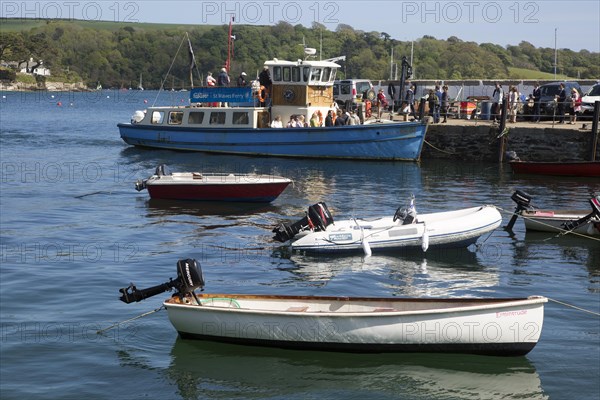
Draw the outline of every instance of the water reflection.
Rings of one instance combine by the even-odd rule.
[[[146,200],[147,217],[155,217],[174,216],[184,214],[195,216],[229,216],[234,215],[245,216],[270,212],[278,212],[278,207],[271,204],[257,203],[231,202],[186,201],[153,199]]]
[[[177,385],[179,395],[184,399],[215,398],[394,398],[405,396],[416,399],[448,399],[449,394],[456,399],[516,399],[548,399],[541,386],[541,381],[534,367],[525,357],[503,358],[457,355],[417,354],[351,354],[295,351],[183,340],[178,338],[171,351],[171,363],[166,372],[169,379]]]
[[[532,262],[538,263],[542,260],[547,260],[553,262],[562,262],[575,265],[585,265],[590,276],[596,276],[600,275],[600,241],[598,237],[587,237],[571,235],[559,236],[553,233],[547,232],[535,232],[527,231],[523,239],[515,237],[512,244],[514,263],[515,266],[525,266]]]
[[[393,295],[409,297],[431,296],[431,297],[480,295],[492,291],[499,281],[497,268],[490,268],[479,265],[478,254],[467,249],[434,249],[425,254],[411,253],[403,253],[401,257],[396,254],[379,254],[369,257],[359,254],[351,255],[286,253],[281,249],[273,253],[275,257],[289,257],[289,262],[280,264],[277,269],[291,273],[288,283],[309,282],[317,286],[325,286],[335,279],[339,283],[345,281],[359,281],[346,288],[346,295],[364,295],[368,293],[372,295]]]

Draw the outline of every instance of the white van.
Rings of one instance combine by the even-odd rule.
[[[356,103],[360,103],[365,99],[374,100],[376,96],[371,81],[366,79],[349,79],[345,80],[338,80],[334,81],[333,94],[334,99],[340,107],[344,107],[348,109],[352,109]]]

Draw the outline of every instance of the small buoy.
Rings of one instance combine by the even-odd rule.
[[[51,97],[53,100],[55,96],[53,95],[51,95]]]
[[[363,238],[362,245],[364,253],[366,257],[370,257],[372,254],[372,253],[369,242],[368,241],[366,238]]]
[[[111,97],[108,95],[105,97],[108,99]]]
[[[4,99],[6,99],[6,96],[4,95],[1,97]]]
[[[423,252],[426,252],[429,246],[429,237],[428,235],[426,226],[424,224],[424,232],[422,238],[422,248]]]
[[[144,103],[147,104],[148,102],[147,98],[146,100],[145,98]]]
[[[71,102],[69,105],[72,107],[74,106],[74,103]]]
[[[62,102],[58,101],[60,102],[57,102],[57,106],[62,106]]]

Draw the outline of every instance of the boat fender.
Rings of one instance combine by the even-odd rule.
[[[424,231],[421,239],[422,241],[421,245],[423,252],[426,252],[428,250],[429,244],[429,236],[427,230],[425,222],[424,224]]]
[[[370,257],[372,255],[372,251],[368,240],[367,238],[363,238],[362,243],[363,250],[366,257]]]
[[[368,118],[372,116],[372,106],[371,101],[367,100],[365,102],[365,117]]]

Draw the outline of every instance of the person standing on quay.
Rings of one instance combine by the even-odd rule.
[[[581,104],[580,95],[577,90],[576,88],[572,88],[571,95],[570,120],[569,124],[575,124],[576,122],[577,116],[581,111]]]
[[[564,83],[560,83],[559,88],[559,93],[556,99],[556,100],[558,102],[557,111],[560,125],[565,123],[565,111],[567,99],[567,94],[566,92]]]
[[[443,119],[442,123],[447,123],[447,116],[449,108],[449,101],[448,86],[444,85],[442,89],[443,89],[441,97],[441,111],[443,115],[444,119]]]
[[[536,123],[540,122],[541,112],[541,91],[540,86],[538,82],[537,81],[534,85],[534,89],[532,93],[532,98],[534,102],[532,121]]]
[[[497,122],[501,115],[502,105],[504,94],[501,84],[497,81],[495,84],[495,89],[492,95],[493,101],[491,113],[492,113],[494,122]]]

